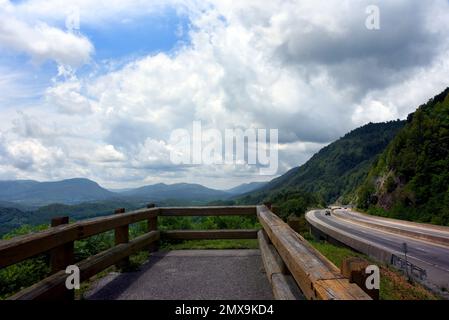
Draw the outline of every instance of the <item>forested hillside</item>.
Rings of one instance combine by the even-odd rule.
[[[281,193],[286,194],[313,194],[313,198],[322,203],[330,203],[340,200],[346,200],[345,196],[349,194],[363,182],[371,166],[397,133],[404,126],[404,121],[394,121],[385,123],[371,123],[352,131],[343,137],[318,152],[308,162],[301,166],[293,169],[254,192],[246,194],[238,200],[245,203],[257,203],[277,196]]]
[[[404,219],[445,225],[449,225],[449,88],[408,116],[406,125],[398,134],[376,162],[358,191],[358,206],[373,213]]]

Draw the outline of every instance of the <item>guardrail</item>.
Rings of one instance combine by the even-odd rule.
[[[427,271],[424,269],[411,263],[408,261],[396,255],[392,254],[391,261],[391,265],[403,271],[405,275],[409,275],[410,277],[419,279],[419,280],[423,281],[427,279]]]
[[[272,285],[274,297],[278,299],[339,299],[364,300],[370,298],[356,285],[351,283],[339,273],[338,269],[285,223],[265,206],[202,207],[174,208],[157,208],[150,204],[147,208],[126,213],[124,209],[119,209],[112,215],[68,224],[68,218],[57,218],[52,221],[52,227],[47,230],[6,240],[0,242],[0,269],[49,251],[52,275],[14,295],[9,299],[73,299],[73,291],[65,289],[66,276],[65,267],[74,263],[74,242],[114,229],[116,246],[76,263],[80,270],[80,280],[84,281],[112,265],[123,267],[129,263],[129,256],[141,250],[157,251],[157,242],[161,239],[191,240],[196,239],[258,239],[262,258],[268,279]],[[162,231],[158,230],[158,217],[195,216],[237,216],[256,216],[264,230],[174,230]],[[140,221],[147,221],[147,233],[129,241],[129,225]]]

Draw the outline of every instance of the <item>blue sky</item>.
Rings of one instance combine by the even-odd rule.
[[[129,57],[135,57],[162,52],[170,52],[178,46],[184,44],[188,44],[189,20],[187,16],[180,15],[172,8],[168,8],[163,11],[155,15],[139,17],[137,19],[124,17],[122,21],[118,21],[114,23],[99,27],[95,26],[81,26],[81,32],[89,38],[95,45],[94,60],[115,59],[123,59]]]
[[[374,1],[380,11],[380,31],[366,28],[366,8],[374,2],[370,0],[274,0],[270,1],[180,0],[96,0],[26,0],[20,1],[0,0],[0,115],[3,123],[0,129],[0,179],[57,180],[76,177],[90,178],[107,187],[123,188],[155,183],[193,182],[216,188],[227,188],[250,181],[266,181],[306,161],[317,151],[351,130],[366,123],[404,118],[419,105],[449,86],[449,5],[447,0],[420,0]],[[261,176],[259,167],[246,164],[178,166],[169,159],[173,144],[169,138],[174,129],[191,129],[193,121],[200,121],[205,130],[246,129],[250,128],[279,129],[279,160],[277,173],[272,176]],[[80,30],[66,28],[74,12],[79,12]]]

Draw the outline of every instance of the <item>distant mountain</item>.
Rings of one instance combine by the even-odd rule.
[[[396,136],[369,171],[368,175],[358,190],[357,205],[373,213],[385,215],[397,218],[445,225],[449,225],[449,87],[446,90],[418,108],[416,112],[410,115],[405,126]]]
[[[213,189],[198,184],[180,183],[170,185],[162,183],[135,188],[108,190],[102,187],[95,182],[87,179],[79,178],[52,182],[41,182],[30,180],[0,181],[0,207],[7,208],[15,208],[25,212],[38,210],[40,207],[55,204],[72,205],[106,201],[118,201],[136,203],[143,203],[153,201],[159,204],[186,205],[204,204],[211,201],[218,200],[227,200],[231,197],[257,189],[265,184],[257,182],[244,184],[226,191]]]
[[[197,201],[208,201],[221,199],[230,197],[230,194],[224,191],[212,189],[206,187],[198,184],[181,183],[168,185],[163,183],[145,186],[120,193],[121,196],[140,199],[145,199],[148,201],[157,201],[171,199]]]
[[[59,203],[72,204],[90,201],[95,201],[109,199],[117,196],[117,195],[103,188],[93,181],[87,179],[78,178],[52,182],[40,182],[29,180],[5,181],[0,181],[0,201],[4,201],[27,205],[40,206],[53,203]]]
[[[238,199],[242,203],[258,203],[271,198],[277,193],[295,190],[312,194],[325,203],[331,203],[338,200],[342,200],[354,190],[365,178],[373,163],[404,125],[405,121],[397,121],[383,123],[370,123],[352,131],[328,146],[322,149],[303,165],[292,169],[283,175],[271,181],[260,188]]]
[[[239,195],[247,193],[258,189],[266,185],[269,182],[252,182],[250,183],[246,183],[242,184],[230,189],[229,189],[225,191],[233,195]]]

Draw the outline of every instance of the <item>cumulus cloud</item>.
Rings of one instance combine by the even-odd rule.
[[[60,64],[79,66],[87,62],[94,50],[93,46],[87,38],[52,27],[43,22],[37,23],[34,25],[30,25],[15,18],[10,18],[0,11],[0,49],[17,51],[28,54],[37,63],[41,63],[47,60],[53,60]]]
[[[91,112],[93,107],[91,103],[88,98],[81,94],[81,83],[76,79],[71,79],[52,87],[48,88],[46,92],[46,99],[48,103],[56,107],[59,111],[63,113],[74,114],[78,114],[87,113]]]
[[[188,31],[190,42],[172,52],[143,56],[111,71],[99,74],[79,75],[64,68],[44,94],[45,104],[28,110],[17,117],[14,127],[5,133],[9,138],[3,142],[3,155],[27,171],[27,158],[35,159],[12,145],[17,141],[29,141],[35,149],[46,148],[44,154],[58,158],[58,150],[62,150],[65,168],[54,168],[54,174],[59,176],[81,174],[113,186],[165,181],[172,182],[188,181],[223,187],[251,180],[261,180],[256,166],[175,166],[170,161],[169,133],[178,128],[190,129],[194,120],[201,120],[204,129],[249,128],[279,128],[279,174],[304,162],[317,150],[356,127],[370,121],[384,121],[403,117],[448,85],[449,50],[449,3],[443,0],[420,1],[416,0],[376,1],[381,13],[381,30],[375,31],[365,29],[366,7],[374,1],[316,1],[309,0],[260,2],[253,0],[235,2],[215,0],[206,2],[186,1],[168,1],[189,16],[192,28]],[[167,5],[156,2],[145,10],[141,1],[113,2],[102,10],[105,2],[80,1],[81,18],[94,25],[93,12],[98,12],[101,22],[120,18],[120,9],[130,18],[159,10]],[[72,47],[69,55],[58,45],[48,47],[45,56],[65,64],[85,62],[91,54],[81,35],[65,34]],[[51,7],[57,20],[64,16],[64,7],[55,1],[39,1],[20,2],[14,9],[18,16],[25,17],[35,10],[37,16],[44,20]],[[9,42],[10,47],[38,56],[34,51]],[[88,55],[70,55],[77,50]],[[14,162],[14,158],[26,160]]]
[[[106,145],[96,149],[94,153],[94,159],[100,162],[112,162],[123,161],[127,158],[121,152],[117,151],[113,145]]]
[[[31,170],[41,171],[50,168],[55,165],[58,165],[58,161],[62,160],[62,153],[60,149],[56,147],[47,148],[35,139],[26,139],[22,140],[18,140],[2,142],[0,146],[0,151],[2,159],[2,162],[9,164],[18,169],[26,171]]]

